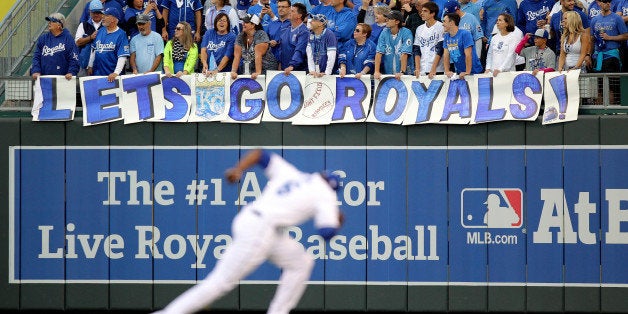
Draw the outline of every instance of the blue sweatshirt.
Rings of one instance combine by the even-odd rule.
[[[73,37],[67,29],[63,29],[62,33],[57,36],[53,35],[49,32],[44,33],[38,38],[33,55],[33,60],[31,70],[31,74],[36,73],[43,75],[64,75],[71,73],[75,76],[79,72],[78,50]]]
[[[326,28],[334,33],[338,42],[339,47],[344,43],[352,38],[354,29],[357,25],[357,17],[355,13],[349,8],[345,7],[338,12],[331,6],[326,6],[321,8],[321,13],[327,17],[327,24]]]

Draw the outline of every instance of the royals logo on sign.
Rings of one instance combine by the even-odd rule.
[[[462,190],[461,195],[461,223],[464,228],[520,228],[523,223],[522,193],[520,189],[508,188],[497,188],[493,189],[479,188],[467,188]]]

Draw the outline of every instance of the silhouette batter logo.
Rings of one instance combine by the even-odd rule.
[[[461,193],[461,223],[464,228],[520,228],[523,223],[522,193],[520,189],[501,188],[497,189],[475,188],[466,188]]]

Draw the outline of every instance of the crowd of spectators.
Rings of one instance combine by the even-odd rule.
[[[521,70],[536,71],[567,71],[572,69],[608,73],[625,71],[627,65],[628,15],[628,0],[473,0],[208,0],[203,3],[199,0],[91,0],[84,8],[80,23],[73,37],[65,26],[65,17],[58,12],[46,17],[49,31],[41,35],[35,46],[31,73],[34,79],[40,75],[63,75],[67,77],[91,75],[106,76],[112,82],[118,75],[162,71],[167,76],[203,73],[209,76],[221,72],[230,72],[232,79],[243,73],[257,78],[268,70],[303,71],[317,77],[335,74],[342,76],[372,74],[376,80],[383,75],[408,75],[432,77],[440,73],[455,78],[481,73],[490,73],[495,76],[502,72]]]

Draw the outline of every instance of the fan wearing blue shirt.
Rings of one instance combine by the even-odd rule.
[[[130,49],[126,33],[118,27],[118,21],[117,17],[121,14],[114,8],[108,8],[103,12],[104,16],[102,24],[105,27],[99,30],[95,40],[92,43],[92,51],[88,65],[87,72],[88,75],[102,76],[107,76],[109,82],[113,82],[117,76],[123,74],[125,63],[130,54]]]
[[[201,38],[202,14],[203,6],[199,0],[163,0],[161,5],[162,9],[162,13],[165,25],[166,25],[162,31],[162,39],[167,40],[174,36],[175,29],[178,23],[183,21],[187,22],[191,25],[195,43],[196,42],[200,42]]]
[[[31,70],[31,76],[35,79],[41,75],[64,75],[68,80],[77,75],[79,70],[78,49],[70,32],[64,27],[65,17],[60,13],[54,13],[45,18],[48,23],[48,32],[43,33],[38,39],[33,54],[33,60]]]
[[[292,70],[305,71],[308,65],[307,49],[310,33],[304,22],[307,18],[307,8],[301,3],[294,3],[290,10],[290,28],[281,34],[280,51],[280,66],[288,76]]]
[[[391,10],[386,16],[387,20],[387,28],[383,30],[378,39],[374,65],[374,79],[380,79],[382,74],[392,74],[399,80],[402,75],[406,74],[410,75],[414,72],[412,55],[413,51],[413,35],[409,29],[402,27],[403,20],[403,16],[401,12],[396,10]]]
[[[482,66],[473,47],[474,43],[470,33],[465,30],[459,29],[460,18],[457,14],[449,13],[443,19],[443,26],[445,31],[443,41],[443,62],[445,74],[451,78],[457,73],[461,80],[467,75],[482,73]],[[450,63],[454,64],[453,72],[450,68]]]

